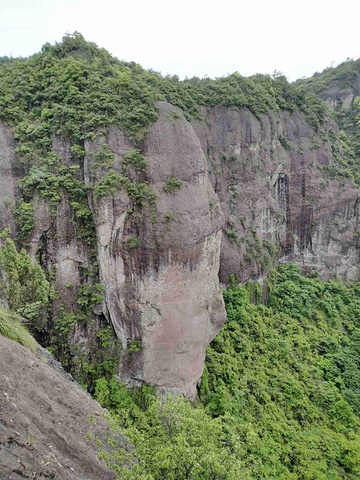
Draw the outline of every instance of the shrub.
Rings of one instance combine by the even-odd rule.
[[[21,243],[25,243],[29,238],[32,231],[34,227],[34,213],[32,204],[24,201],[23,199],[20,199],[14,214],[18,232],[18,238]]]
[[[167,181],[163,187],[164,192],[172,194],[173,193],[177,190],[178,190],[182,187],[182,183],[179,179],[178,181],[174,176],[171,176],[168,181]]]
[[[50,303],[53,295],[52,288],[47,280],[44,272],[37,263],[33,264],[30,259],[25,250],[17,251],[14,242],[9,238],[5,238],[0,245],[0,294],[6,299],[10,309],[31,321],[29,325],[31,331],[40,330],[44,327],[44,323],[46,316],[46,310]]]

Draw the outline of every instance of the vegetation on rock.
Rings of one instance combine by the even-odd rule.
[[[168,181],[167,181],[163,187],[164,192],[167,193],[174,193],[182,187],[182,183],[179,179],[178,181],[174,176],[171,176]]]
[[[3,232],[3,238],[0,238],[0,297],[5,300],[11,311],[30,320],[29,326],[30,330],[34,333],[43,329],[47,319],[47,311],[54,293],[40,265],[36,263],[32,264],[30,258],[24,249],[18,252],[13,241],[7,236],[7,232]]]
[[[330,166],[331,173],[340,176],[351,178],[359,187],[360,183],[359,170],[360,146],[360,89],[359,85],[360,71],[360,59],[355,61],[349,59],[335,67],[329,67],[322,72],[318,73],[307,79],[298,80],[296,83],[297,87],[304,89],[317,95],[325,100],[331,101],[334,108],[335,119],[339,126],[342,152],[339,152],[339,147],[334,143],[333,147],[336,160],[336,164]],[[343,104],[344,99],[350,100],[350,103]],[[335,139],[330,136],[330,141]]]

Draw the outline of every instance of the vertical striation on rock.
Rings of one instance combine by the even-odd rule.
[[[359,253],[357,236],[359,216],[358,191],[353,182],[344,178],[331,178],[326,169],[337,161],[333,155],[331,142],[307,123],[303,113],[298,111],[263,114],[256,117],[249,111],[217,106],[203,109],[204,122],[197,122],[195,127],[208,160],[213,185],[226,218],[225,234],[221,254],[220,280],[228,283],[230,274],[236,274],[241,281],[258,278],[266,273],[272,260],[278,258],[282,261],[295,261],[307,269],[318,269],[324,278],[335,275],[351,279],[359,278]],[[337,129],[332,123],[323,129]]]
[[[14,232],[15,224],[14,226],[13,212],[19,193],[17,182],[23,174],[23,169],[21,164],[17,161],[15,153],[15,143],[11,129],[7,126],[0,122],[0,230],[7,228],[11,228]]]
[[[75,166],[77,178],[82,183],[85,213],[94,216],[94,230],[90,245],[82,236],[71,193],[63,187],[59,202],[52,203],[35,191],[31,199],[34,216],[34,227],[27,244],[32,260],[37,259],[48,272],[58,293],[51,307],[51,320],[58,320],[61,309],[75,326],[71,332],[70,360],[79,367],[87,359],[98,349],[97,331],[110,322],[123,346],[117,375],[128,387],[149,382],[163,392],[182,393],[192,400],[196,395],[196,385],[202,373],[206,347],[227,319],[218,281],[227,283],[231,274],[237,275],[239,281],[261,278],[276,261],[295,261],[306,269],[318,269],[324,278],[335,275],[351,279],[359,278],[359,211],[358,190],[350,180],[329,176],[329,169],[336,161],[330,140],[307,124],[304,114],[297,110],[255,115],[248,110],[219,106],[201,108],[203,120],[189,123],[179,109],[165,102],[157,102],[158,118],[140,145],[132,143],[116,125],[108,126],[93,139],[85,139],[85,159],[74,166],[67,140],[52,136],[52,147],[67,172]],[[0,226],[14,229],[13,208],[19,195],[17,181],[24,173],[15,153],[15,144],[9,127],[0,125],[0,187]],[[104,290],[104,302],[82,310],[78,300],[83,285],[90,289],[100,280]],[[96,166],[100,153],[112,159],[111,167]],[[95,193],[105,177],[109,180],[100,194]],[[139,164],[124,161],[131,154]],[[50,334],[56,336],[60,327],[54,326]],[[329,123],[320,128],[334,130],[334,125]]]
[[[146,179],[156,195],[156,213],[148,207],[134,213],[127,193],[121,189],[114,195],[95,201],[94,212],[97,230],[100,277],[105,289],[105,313],[111,320],[122,343],[123,348],[119,374],[120,379],[130,386],[147,382],[165,391],[184,394],[189,398],[194,399],[198,382],[202,373],[206,347],[219,331],[226,318],[218,277],[221,238],[222,214],[208,176],[206,160],[193,127],[186,120],[180,110],[164,102],[158,102],[159,119],[151,128],[141,150],[147,162]],[[114,170],[121,176],[121,158],[134,148],[117,128],[110,127],[105,139],[115,157]],[[90,175],[93,152],[100,146],[88,141],[85,169]],[[163,189],[171,179],[179,183],[172,192]],[[129,239],[136,239],[136,249],[127,248]]]

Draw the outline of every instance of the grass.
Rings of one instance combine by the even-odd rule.
[[[34,339],[23,324],[21,317],[0,306],[0,334],[10,339],[15,341],[29,349],[34,353],[36,352],[36,343]]]

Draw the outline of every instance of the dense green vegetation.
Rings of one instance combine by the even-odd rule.
[[[261,295],[260,288],[233,287],[224,293],[228,316],[228,323],[209,348],[200,394],[208,412],[217,417],[223,417],[230,413],[235,422],[238,435],[244,446],[243,458],[253,478],[293,478],[298,479],[357,478],[360,472],[359,399],[358,389],[360,374],[358,358],[359,338],[360,289],[358,285],[346,286],[338,281],[323,283],[317,278],[307,278],[300,275],[298,267],[290,265],[282,268],[270,278],[267,305],[253,304],[250,300],[260,301]]]
[[[44,328],[47,320],[47,310],[54,294],[53,290],[47,280],[44,272],[39,264],[32,264],[30,258],[24,249],[18,252],[13,241],[7,236],[9,232],[5,231],[0,235],[0,297],[5,300],[11,311],[24,317],[30,321],[29,326],[32,332],[34,333]]]
[[[239,442],[222,419],[211,418],[202,407],[195,408],[181,399],[174,400],[169,398],[164,402],[156,398],[154,390],[146,385],[141,388],[129,390],[114,379],[108,382],[103,379],[98,379],[96,389],[96,398],[111,411],[114,433],[109,440],[109,444],[100,446],[101,456],[117,473],[119,479],[128,480],[144,479],[151,480],[177,480],[188,479],[199,480],[224,479],[233,480],[251,478],[242,467],[242,462],[236,454],[240,447]],[[125,449],[122,438],[117,433],[119,428],[135,444],[135,450]],[[131,471],[122,465],[131,465]]]
[[[198,105],[226,105],[240,108],[247,107],[257,115],[272,109],[276,111],[282,108],[293,110],[300,107],[314,124],[319,125],[326,111],[326,106],[313,95],[300,88],[290,85],[282,75],[272,79],[269,75],[257,75],[247,78],[237,73],[216,80],[195,78],[181,82],[177,77],[163,77],[152,71],[145,70],[135,63],[122,62],[110,56],[108,52],[85,40],[79,33],[64,36],[62,42],[52,46],[46,43],[40,53],[26,59],[12,59],[2,58],[0,62],[0,112],[1,119],[15,126],[19,142],[18,152],[23,158],[33,161],[47,157],[51,149],[51,133],[74,139],[73,152],[75,157],[83,154],[83,139],[94,137],[99,130],[112,123],[118,123],[133,140],[140,140],[145,135],[147,127],[156,120],[157,114],[153,102],[157,100],[167,100],[181,108],[188,117],[199,117]]]
[[[346,89],[352,90],[356,88],[358,76],[360,75],[360,59],[356,60],[349,59],[337,66],[327,68],[322,72],[317,72],[310,78],[298,80],[296,83],[300,85],[305,85],[308,90],[320,96],[324,96],[324,93],[329,87],[338,86],[341,91],[346,91]]]
[[[95,396],[110,412],[115,425],[128,435],[136,449],[129,453],[118,445],[114,433],[112,453],[103,448],[103,457],[116,466],[120,478],[169,479],[297,479],[301,480],[354,479],[360,476],[360,394],[360,286],[356,284],[346,285],[337,280],[323,282],[315,275],[304,277],[295,265],[287,265],[272,273],[268,280],[266,305],[262,302],[264,293],[260,285],[232,286],[224,294],[229,321],[208,348],[205,368],[199,392],[201,403],[193,408],[183,400],[160,402],[149,387],[129,391],[116,380],[99,379],[96,384]],[[122,469],[124,460],[134,464],[130,472]],[[134,455],[141,460],[138,464],[134,463]]]

